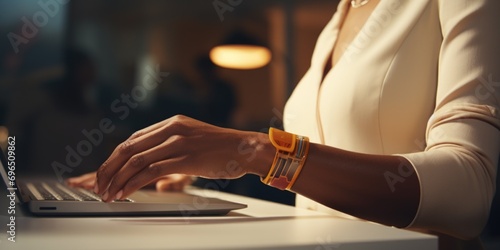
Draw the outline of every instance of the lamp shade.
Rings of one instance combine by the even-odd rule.
[[[251,37],[242,32],[238,31],[232,33],[225,39],[223,43],[213,48],[210,52],[210,58],[217,66],[233,69],[242,69],[244,70],[261,68],[269,63],[272,57],[271,52],[268,48],[261,44]]]

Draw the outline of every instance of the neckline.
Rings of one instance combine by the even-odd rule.
[[[342,26],[346,18],[347,12],[349,7],[348,4],[350,0],[341,0],[337,9],[336,18],[338,20],[332,20],[335,26],[333,28],[332,32],[334,36],[333,40],[329,46],[327,51],[324,51],[329,55],[323,59],[323,63],[321,64],[322,68],[322,77],[320,83],[320,87],[327,76],[332,71],[342,58],[343,53],[335,65],[332,65],[332,59],[334,47],[336,47],[339,34]]]
[[[332,63],[333,52],[337,45],[337,43],[340,33],[340,31],[345,21],[348,11],[350,7],[350,0],[341,0],[338,9],[339,13],[338,19],[334,28],[331,32],[334,32],[334,37],[327,51],[328,55],[326,59],[323,59],[322,68],[322,75],[320,83],[320,88],[328,75],[330,75],[341,62],[344,61],[345,53],[347,51],[343,51],[335,64]],[[373,18],[373,14],[377,12],[381,4],[385,1],[380,0],[374,8],[366,20],[363,24],[360,29],[349,44],[348,47],[352,45],[352,43],[359,39],[360,33],[364,30],[366,26]]]

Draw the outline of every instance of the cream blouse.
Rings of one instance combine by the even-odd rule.
[[[324,68],[338,36],[340,24],[345,17],[350,0],[342,0],[336,12],[319,37],[313,54],[310,68],[297,86],[286,105],[284,121],[285,129],[293,133],[309,136],[313,142],[358,152],[374,154],[395,154],[403,156],[411,162],[419,179],[421,190],[420,204],[414,219],[409,227],[433,230],[461,238],[470,238],[478,235],[486,223],[495,188],[495,179],[500,149],[500,49],[500,0],[381,0],[361,30],[334,67],[322,80]],[[413,171],[402,168],[400,172],[384,174],[390,191],[397,191],[398,185]],[[333,213],[337,212],[299,195],[296,206]]]

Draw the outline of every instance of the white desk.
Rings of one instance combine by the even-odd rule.
[[[16,244],[6,240],[5,230],[1,230],[0,249],[67,249],[71,250],[86,249],[313,249],[317,250],[380,249],[388,250],[393,249],[424,249],[428,250],[437,249],[437,241],[436,237],[361,221],[346,220],[315,212],[251,198],[204,190],[192,190],[190,192],[248,204],[248,208],[234,211],[226,216],[218,217],[141,217],[67,218],[17,217]]]

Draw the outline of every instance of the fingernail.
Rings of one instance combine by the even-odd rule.
[[[98,194],[99,190],[97,183],[96,185],[95,183],[93,192],[96,194]]]
[[[123,192],[121,189],[116,195],[115,198],[115,200],[120,200],[122,198]]]
[[[107,191],[106,191],[102,197],[103,202],[104,201],[107,201],[107,199],[109,195]]]

